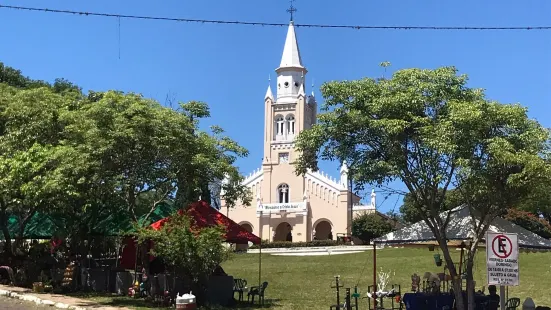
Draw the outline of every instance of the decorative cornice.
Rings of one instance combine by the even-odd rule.
[[[262,168],[258,168],[258,169],[249,174],[244,180],[243,179],[242,185],[247,186],[251,184],[256,183],[255,181],[261,181],[262,179],[263,173]]]
[[[273,102],[272,105],[274,107],[274,111],[290,111],[295,110],[297,103],[283,103]]]
[[[322,172],[316,172],[308,171],[305,176],[306,178],[316,182],[317,183],[323,184],[328,187],[332,189],[334,191],[342,191],[347,189],[338,183],[336,179]]]
[[[286,150],[290,150],[294,147],[294,143],[292,142],[284,142],[274,141],[271,146],[272,150],[281,150],[285,149]]]

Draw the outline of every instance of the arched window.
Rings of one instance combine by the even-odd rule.
[[[291,114],[286,117],[287,129],[287,134],[292,136],[293,135],[295,134],[295,119],[294,115]]]
[[[278,199],[279,203],[289,203],[289,186],[286,184],[280,184],[277,189],[278,195]]]
[[[277,115],[275,119],[275,129],[276,141],[278,137],[283,137],[284,135],[284,130],[285,122],[283,116],[279,115]]]

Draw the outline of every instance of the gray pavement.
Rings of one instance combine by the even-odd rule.
[[[52,309],[51,308],[44,305],[41,306],[31,302],[23,301],[17,299],[4,297],[0,297],[0,309],[3,310],[42,310],[48,308]]]

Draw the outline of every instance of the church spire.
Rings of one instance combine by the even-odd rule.
[[[298,45],[293,20],[289,24],[281,61],[278,71],[284,68],[293,68],[304,69],[302,62]]]
[[[267,91],[264,99],[267,100],[265,99],[269,99],[273,101],[274,101],[274,97],[272,92],[271,87],[272,86],[268,85]]]

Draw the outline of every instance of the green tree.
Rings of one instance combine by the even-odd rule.
[[[451,66],[432,70],[410,69],[396,71],[392,78],[369,79],[325,83],[321,90],[326,101],[324,107],[325,113],[319,115],[318,124],[300,134],[296,145],[302,156],[296,163],[297,173],[301,174],[310,169],[317,170],[318,157],[327,160],[346,160],[353,169],[352,177],[356,184],[384,184],[394,180],[401,180],[410,192],[419,215],[432,231],[440,246],[447,266],[453,278],[458,274],[448,249],[446,229],[451,215],[440,217],[439,213],[444,209],[449,189],[455,188],[466,206],[478,212],[471,212],[475,235],[470,243],[467,259],[467,287],[472,287],[472,264],[478,243],[486,231],[490,222],[517,202],[533,192],[533,188],[550,170],[541,155],[547,153],[548,131],[535,121],[528,119],[525,109],[517,105],[506,105],[486,100],[483,90],[467,88],[467,76],[457,74],[457,70]],[[459,279],[453,282],[458,309],[464,306]],[[474,308],[473,296],[469,293],[469,309]]]
[[[25,89],[32,88],[49,87],[50,85],[46,82],[38,80],[33,80],[29,78],[22,75],[21,71],[5,65],[4,63],[0,62],[0,84],[5,84],[17,88]]]
[[[222,129],[215,126],[208,132],[199,129],[199,122],[209,116],[208,106],[201,102],[181,103],[177,110],[161,106],[158,102],[136,94],[127,94],[117,91],[97,92],[91,91],[85,97],[79,87],[64,79],[57,79],[53,84],[24,77],[21,72],[0,63],[0,185],[0,228],[9,242],[8,217],[16,215],[19,219],[19,236],[25,229],[25,224],[38,212],[50,214],[59,218],[54,234],[70,239],[71,249],[85,255],[90,249],[91,240],[95,235],[127,228],[126,218],[145,225],[160,202],[171,202],[178,209],[200,198],[210,202],[212,184],[226,177],[232,181],[222,187],[229,206],[239,202],[250,204],[250,195],[241,182],[242,178],[234,164],[236,159],[248,155],[247,150],[225,135]]]
[[[421,214],[419,211],[419,207],[415,205],[416,201],[411,193],[407,193],[404,197],[402,206],[400,208],[400,213],[402,216],[403,221],[407,224],[411,224],[424,220]],[[444,202],[441,206],[440,212],[451,210],[461,205],[460,196],[458,192],[453,189],[449,189],[445,197]],[[443,189],[438,189],[441,191]]]
[[[352,235],[360,239],[365,242],[369,242],[375,238],[382,236],[392,231],[392,226],[387,220],[376,214],[368,214],[366,213],[354,218],[352,225]]]
[[[223,131],[215,126],[212,134],[199,130],[199,118],[208,116],[208,108],[205,104],[193,102],[181,105],[180,111],[161,106],[158,102],[144,98],[139,95],[110,91],[105,93],[91,92],[85,101],[67,115],[66,141],[74,151],[67,158],[76,165],[72,178],[82,196],[71,203],[72,208],[71,217],[74,228],[72,232],[79,232],[80,239],[90,236],[93,229],[108,213],[121,212],[134,221],[147,226],[150,217],[160,203],[166,201],[174,201],[175,208],[181,208],[200,198],[208,201],[210,192],[207,185],[211,181],[228,174],[237,179],[241,178],[233,163],[237,157],[247,155],[247,151],[229,138],[222,135]],[[240,185],[228,189],[229,193],[237,198],[245,197]]]
[[[139,244],[143,244],[148,241],[152,241],[153,245],[150,251],[151,254],[162,259],[167,265],[178,273],[187,276],[193,281],[194,287],[193,291],[198,299],[198,303],[204,303],[206,295],[206,287],[208,279],[216,267],[229,258],[230,252],[228,248],[224,246],[224,235],[225,231],[220,227],[197,228],[188,216],[184,214],[175,213],[165,224],[160,230],[155,230],[148,228],[138,228],[137,236]]]
[[[101,174],[100,178],[116,186],[120,201],[123,202],[129,215],[134,221],[138,221],[137,204],[140,195],[154,191],[158,194],[157,200],[165,200],[174,189],[172,183],[174,179],[170,164],[170,145],[177,137],[173,135],[172,127],[181,126],[181,122],[174,126],[168,110],[156,102],[135,94],[124,94],[120,92],[110,91],[101,95],[99,100],[84,104],[70,115],[72,125],[67,128],[68,141],[80,154],[84,154],[93,163],[100,165],[96,172]],[[186,144],[190,137],[182,137],[181,143]],[[155,209],[152,205],[151,212]]]
[[[236,142],[224,134],[224,130],[218,126],[211,126],[212,133],[198,131],[198,121],[211,116],[208,106],[202,102],[192,101],[187,103],[180,103],[179,116],[190,120],[194,126],[191,131],[195,139],[193,144],[183,147],[179,143],[174,152],[177,175],[176,180],[177,191],[175,197],[176,203],[180,205],[186,205],[199,199],[212,202],[211,193],[212,183],[220,183],[220,188],[227,207],[232,207],[239,203],[250,205],[252,199],[249,189],[242,185],[243,178],[234,164],[237,158],[248,156],[248,151]],[[218,180],[227,180],[222,183]]]
[[[0,83],[0,226],[7,244],[7,252],[11,255],[11,238],[22,241],[26,225],[36,212],[48,210],[54,210],[62,207],[61,201],[57,199],[59,195],[69,196],[73,194],[62,186],[64,176],[59,169],[65,147],[60,143],[63,138],[62,133],[65,123],[61,120],[61,116],[74,98],[69,98],[55,92],[49,87],[20,89]],[[13,237],[8,228],[8,220],[10,216],[18,218],[17,234]]]

